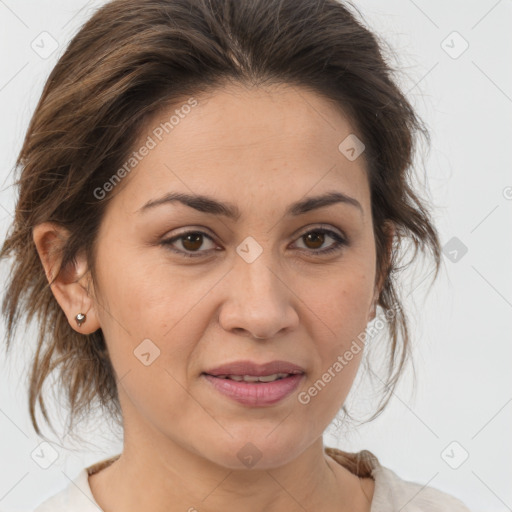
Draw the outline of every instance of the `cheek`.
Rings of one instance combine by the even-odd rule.
[[[324,275],[311,277],[307,279],[301,278],[296,289],[297,294],[306,307],[304,311],[310,319],[317,335],[313,339],[323,339],[328,340],[329,344],[345,343],[347,339],[357,334],[366,327],[369,307],[373,293],[373,282],[374,274],[361,266],[351,266],[347,264],[333,269]]]
[[[103,290],[108,290],[108,310],[100,308],[102,329],[108,345],[113,366],[119,377],[130,375],[122,382],[130,386],[129,393],[135,401],[150,403],[152,393],[157,389],[171,395],[178,403],[181,388],[173,378],[183,386],[187,385],[187,369],[211,318],[207,309],[209,292],[213,289],[218,277],[209,275],[194,279],[167,264],[150,264],[135,252],[131,255],[129,249],[121,250],[111,247],[111,257],[103,267],[98,277],[101,281]]]
[[[359,269],[351,271],[337,273],[338,277],[324,280],[323,285],[315,288],[310,287],[307,295],[305,288],[301,293],[306,298],[304,311],[310,323],[312,352],[317,354],[318,358],[307,386],[314,386],[306,390],[308,396],[304,401],[311,399],[311,405],[319,411],[323,418],[335,415],[349,392],[357,373],[364,349],[365,332],[367,324],[368,306],[371,300],[373,275],[369,276]]]
[[[159,248],[135,248],[128,245],[106,243],[97,258],[102,263],[98,271],[98,277],[106,294],[102,299],[106,306],[101,314],[106,324],[117,323],[116,328],[124,332],[123,336],[129,335],[134,340],[153,336],[160,339],[163,334],[170,331],[204,295],[208,282],[187,279],[169,263],[155,260]]]

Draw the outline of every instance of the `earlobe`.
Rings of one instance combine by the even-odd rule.
[[[90,334],[101,327],[97,317],[96,304],[91,293],[92,285],[87,267],[86,257],[83,253],[76,255],[75,259],[61,268],[62,250],[69,235],[69,231],[55,223],[45,222],[34,227],[32,233],[34,242],[53,294],[74,330],[83,334]]]

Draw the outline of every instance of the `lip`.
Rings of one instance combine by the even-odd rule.
[[[255,383],[240,381],[236,381],[202,373],[202,377],[210,383],[216,391],[233,400],[244,405],[254,407],[260,407],[273,405],[287,397],[294,391],[305,377],[305,373],[299,373],[271,382],[263,382]]]
[[[257,377],[271,375],[278,373],[300,374],[304,374],[305,370],[301,367],[295,364],[282,360],[276,360],[266,363],[260,364],[247,360],[241,360],[224,364],[220,366],[204,371],[203,373],[211,376],[228,375],[235,375],[242,376],[246,375],[257,376]]]

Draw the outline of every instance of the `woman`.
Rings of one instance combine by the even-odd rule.
[[[323,432],[343,405],[356,376],[365,346],[367,326],[381,306],[390,336],[389,379],[378,415],[383,410],[407,361],[409,342],[406,316],[396,291],[399,249],[409,238],[418,250],[431,251],[437,271],[441,254],[436,229],[408,179],[417,135],[429,135],[409,103],[392,80],[375,38],[342,3],[332,0],[116,0],[99,9],[74,38],[51,73],[28,130],[18,161],[22,170],[15,222],[0,256],[15,256],[4,303],[10,343],[20,314],[38,315],[41,330],[31,375],[29,403],[33,426],[40,433],[34,410],[39,405],[49,425],[41,385],[57,369],[70,403],[70,422],[98,402],[123,426],[123,453],[82,470],[72,484],[39,506],[36,511],[231,511],[468,511],[461,501],[434,488],[403,480],[367,450],[351,453],[323,446]]]

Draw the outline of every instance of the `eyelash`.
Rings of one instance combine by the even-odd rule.
[[[347,240],[334,231],[324,228],[315,228],[301,234],[298,239],[302,238],[308,234],[313,233],[322,233],[327,235],[334,239],[335,242],[329,248],[321,250],[316,250],[300,249],[298,250],[314,253],[312,254],[323,256],[341,250],[343,247],[348,245]],[[192,230],[162,241],[161,245],[166,246],[169,250],[187,258],[202,257],[201,253],[209,252],[207,251],[197,251],[193,253],[188,252],[172,247],[172,244],[176,241],[181,239],[191,234],[200,234],[214,242],[213,238],[201,231]]]

